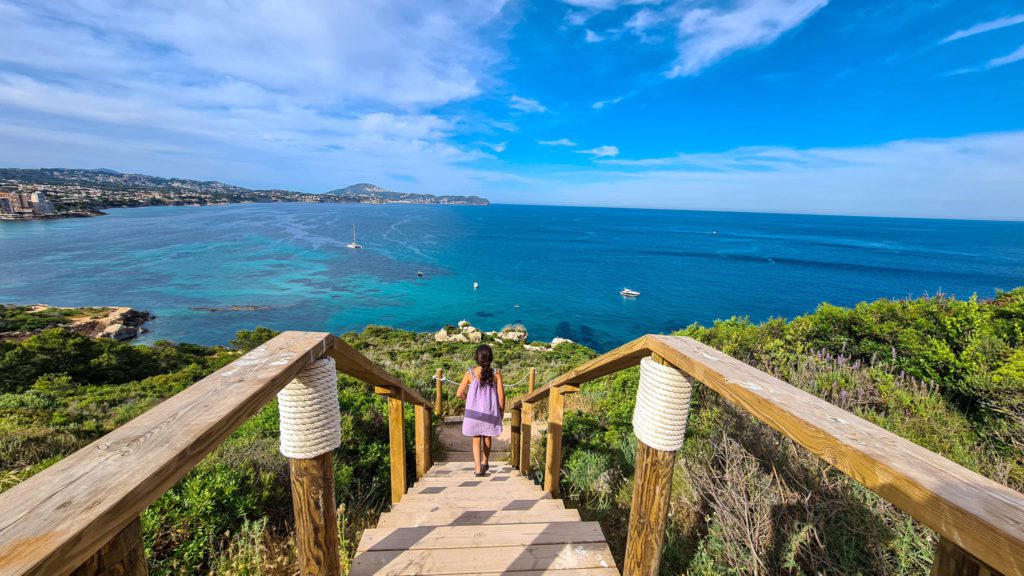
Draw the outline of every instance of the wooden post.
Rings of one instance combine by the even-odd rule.
[[[988,566],[944,537],[940,537],[936,550],[931,570],[931,576],[1000,576],[999,572]]]
[[[79,567],[72,572],[70,576],[148,576],[147,568],[141,529],[141,520],[137,517],[111,539]]]
[[[442,369],[437,367],[435,376],[436,388],[435,413],[438,417],[442,417]]]
[[[511,429],[510,446],[510,463],[513,468],[519,468],[519,461],[518,457],[520,446],[521,414],[521,408],[512,408],[511,413]]]
[[[529,476],[531,469],[530,457],[532,434],[531,430],[533,409],[533,404],[523,402],[522,406],[520,432],[520,449],[518,453],[519,461],[519,470],[524,476]]]
[[[676,452],[662,451],[651,447],[638,440],[637,447],[634,482],[623,572],[623,576],[656,576],[659,572],[670,500],[671,488]],[[652,357],[657,363],[672,366],[655,353]]]
[[[535,386],[535,368],[530,368],[528,381],[529,393],[533,393]]]
[[[300,575],[305,576],[341,576],[337,507],[334,489],[333,451],[310,459],[289,459],[291,476],[291,490],[295,521],[296,543]]]
[[[431,466],[431,434],[430,423],[431,415],[425,406],[417,404],[414,409],[415,413],[415,424],[416,478],[419,479],[425,475]]]
[[[398,504],[406,491],[405,435],[404,428],[404,417],[403,402],[399,392],[399,397],[388,396],[389,420],[391,488],[392,504]]]
[[[659,570],[666,523],[668,514],[672,475],[676,452],[663,452],[647,446],[639,440],[637,446],[635,474],[624,567],[623,572],[624,576],[656,576]]]
[[[549,403],[544,484],[544,490],[553,498],[557,498],[559,494],[560,472],[562,445],[562,434],[564,403],[564,396],[560,387],[551,387],[548,399]]]

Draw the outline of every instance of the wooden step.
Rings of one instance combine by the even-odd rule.
[[[501,511],[485,510],[459,510],[446,508],[438,510],[416,510],[388,512],[382,515],[377,524],[377,528],[389,528],[431,526],[471,526],[505,524],[521,524],[541,522],[580,521],[580,515],[575,509],[505,510]]]
[[[557,509],[564,509],[564,503],[560,500],[556,500],[549,497],[541,498],[533,498],[529,497],[506,499],[484,498],[444,500],[420,495],[408,495],[398,504],[393,506],[391,510],[424,510],[441,509],[464,510],[489,510],[493,511],[504,510]]]
[[[466,574],[474,573],[491,574],[532,570],[541,571],[572,569],[611,568],[616,566],[606,543],[580,543],[576,544],[553,544],[518,546],[497,546],[481,548],[452,548],[448,549],[367,551],[357,555],[353,561],[350,576],[358,576],[374,574],[393,575]]]
[[[531,545],[605,542],[598,522],[565,521],[515,524],[423,527],[407,527],[391,529],[380,528],[365,530],[356,551],[409,550],[453,548],[479,548],[493,546],[524,546]]]
[[[493,490],[477,489],[472,488],[466,489],[451,489],[438,493],[429,491],[427,492],[407,493],[400,502],[441,502],[478,501],[482,503],[491,502],[496,504],[516,500],[538,500],[551,499],[549,494],[533,487],[527,489],[504,491],[497,493]]]

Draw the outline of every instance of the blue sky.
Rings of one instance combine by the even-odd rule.
[[[0,165],[23,167],[104,167],[124,171],[318,192],[363,180],[410,192],[482,194],[498,202],[907,216],[1024,219],[1024,1],[638,0],[387,2],[282,1],[0,0]]]

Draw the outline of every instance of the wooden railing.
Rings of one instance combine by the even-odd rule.
[[[1024,496],[791,385],[697,341],[684,337],[647,335],[588,362],[560,376],[512,405],[513,463],[520,471],[529,474],[533,405],[547,397],[549,404],[544,483],[545,490],[557,497],[561,462],[561,446],[564,394],[575,392],[586,382],[637,365],[646,356],[673,367],[712,390],[873,491],[940,535],[931,574],[1024,574]],[[624,572],[626,576],[658,574],[675,453],[656,450],[639,441]]]
[[[403,401],[415,404],[416,471],[419,478],[431,464],[430,445],[431,403],[345,343],[327,333],[285,332],[103,437],[0,495],[0,575],[46,576],[115,574],[146,575],[139,514],[186,474],[311,363],[327,354],[334,358],[337,370],[374,386],[377,393],[388,396],[390,432],[392,502],[398,502],[406,490]],[[340,574],[332,453],[315,458],[290,460],[297,546],[302,574]]]

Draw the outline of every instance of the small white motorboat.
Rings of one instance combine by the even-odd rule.
[[[634,298],[639,296],[640,292],[626,288],[619,292],[624,297]]]
[[[473,288],[474,290],[478,289],[479,285],[478,282],[474,282],[473,284]]]
[[[353,241],[345,246],[348,248],[353,249],[361,249],[362,245],[358,244],[356,241],[356,237],[355,224],[353,224]]]

